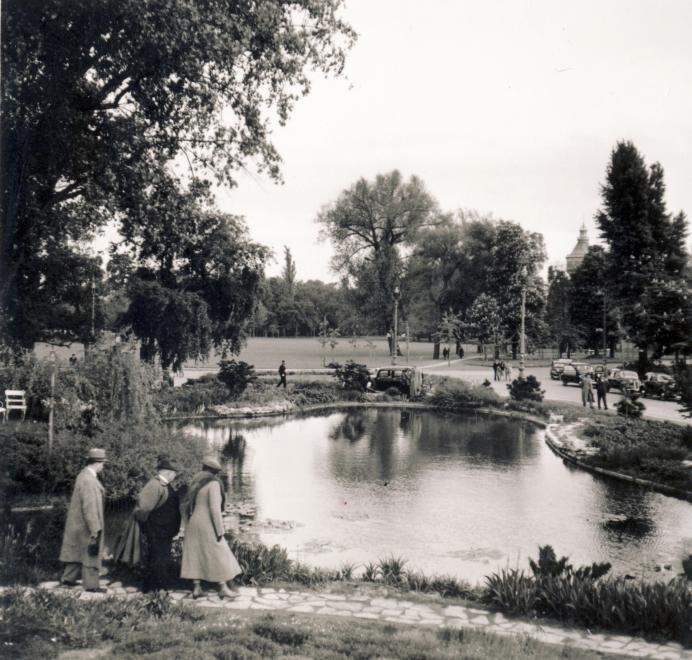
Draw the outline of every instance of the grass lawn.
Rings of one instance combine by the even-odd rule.
[[[390,365],[387,342],[385,337],[357,337],[354,345],[352,338],[344,337],[338,338],[338,343],[332,350],[328,343],[324,350],[317,338],[298,337],[294,338],[272,338],[256,337],[249,340],[237,358],[252,364],[257,368],[270,368],[277,369],[282,359],[285,360],[288,368],[319,368],[323,367],[322,356],[326,357],[326,362],[344,362],[351,359],[372,367]],[[432,362],[433,344],[425,342],[411,342],[409,346],[409,364],[414,365],[428,364]],[[406,364],[406,346],[404,342],[399,346],[403,356],[398,358],[398,364]],[[214,354],[204,364],[215,366],[220,358]],[[185,366],[202,366],[202,362],[188,362]]]
[[[127,601],[112,599],[96,602],[80,602],[70,595],[42,593],[31,596],[9,595],[3,596],[0,611],[4,624],[0,633],[0,657],[9,658],[65,657],[160,658],[192,658],[207,659],[284,657],[335,658],[428,658],[432,659],[477,658],[583,659],[609,656],[548,645],[520,637],[492,635],[481,631],[417,627],[326,616],[287,613],[233,612],[203,612],[198,608],[172,605],[153,596]]]

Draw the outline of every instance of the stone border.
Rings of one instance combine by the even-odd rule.
[[[559,438],[551,427],[558,426],[549,424],[545,426],[546,438],[546,442],[551,449],[555,453],[567,462],[580,468],[586,471],[633,484],[670,496],[686,500],[692,503],[692,491],[680,489],[656,482],[635,477],[589,464],[577,458]]]

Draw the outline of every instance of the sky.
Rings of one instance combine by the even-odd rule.
[[[331,245],[318,240],[317,212],[360,178],[398,169],[406,176],[418,175],[444,211],[470,208],[521,224],[524,228],[544,234],[549,263],[559,263],[574,246],[581,223],[585,221],[592,243],[598,238],[593,219],[610,154],[618,139],[632,140],[648,162],[659,161],[666,171],[668,209],[692,213],[692,162],[687,153],[692,142],[692,2],[667,0],[532,1],[520,0],[347,0],[343,15],[360,35],[348,58],[343,78],[316,78],[310,95],[300,100],[286,126],[276,128],[273,139],[283,159],[283,186],[259,175],[240,174],[238,188],[217,191],[219,208],[245,216],[254,239],[272,248],[277,257],[267,274],[279,274],[284,244],[294,255],[299,279],[337,280],[329,268]]]

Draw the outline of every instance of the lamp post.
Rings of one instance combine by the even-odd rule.
[[[603,345],[603,364],[604,372],[603,377],[606,378],[607,368],[607,301],[606,290],[604,289],[602,290],[603,302],[603,331],[602,335]]]
[[[392,353],[392,365],[396,365],[396,360],[398,349],[398,303],[400,294],[400,290],[398,285],[396,285],[393,290],[394,308],[394,325],[393,330]]]
[[[525,358],[525,319],[526,297],[526,288],[527,270],[526,265],[522,265],[520,272],[521,284],[521,315],[520,338],[520,354],[519,375],[519,379],[523,380],[524,376]]]

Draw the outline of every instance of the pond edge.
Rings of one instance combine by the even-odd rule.
[[[247,407],[223,414],[203,415],[188,415],[165,417],[165,421],[191,421],[252,418],[270,416],[287,415],[325,410],[334,410],[354,408],[410,409],[459,414],[474,412],[485,415],[525,420],[545,430],[545,442],[553,452],[568,463],[591,473],[629,483],[692,503],[692,492],[599,467],[590,465],[580,460],[568,450],[551,428],[561,426],[521,411],[509,411],[484,407],[470,407],[453,411],[441,409],[430,404],[414,402],[395,401],[391,402],[357,402],[335,402],[278,408],[262,407]]]

